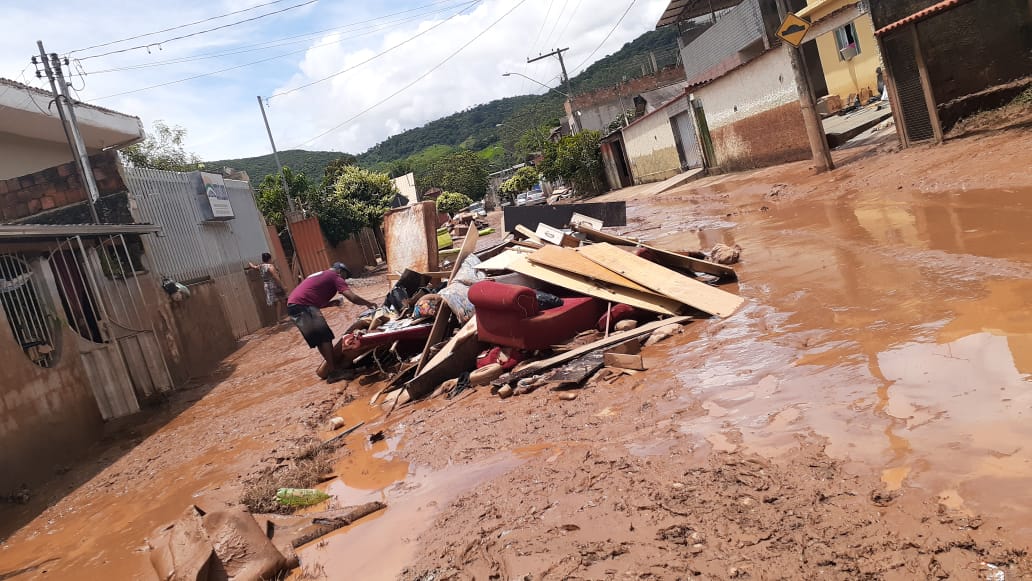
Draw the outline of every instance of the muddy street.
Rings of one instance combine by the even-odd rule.
[[[882,142],[836,152],[839,170],[815,177],[805,162],[748,172],[707,177],[654,196],[642,185],[601,198],[628,200],[628,227],[615,229],[672,250],[710,249],[718,241],[743,247],[735,290],[748,303],[728,320],[695,320],[679,335],[645,350],[649,371],[587,385],[570,401],[544,390],[502,401],[481,387],[451,400],[435,399],[400,408],[388,417],[368,403],[384,379],[375,375],[328,386],[313,375],[318,358],[286,324],[253,335],[215,373],[134,422],[110,425],[107,440],[79,464],[65,467],[25,505],[0,505],[0,579],[153,579],[145,539],[191,504],[215,508],[238,503],[252,474],[284,457],[302,437],[327,438],[326,419],[336,415],[362,427],[346,438],[334,460],[334,478],[319,486],[341,507],[382,499],[389,508],[301,548],[296,579],[543,579],[812,578],[1026,578],[1031,571],[1025,551],[1032,539],[1032,315],[1027,308],[1032,297],[1032,131],[1016,129],[896,152]],[[381,275],[357,283],[356,292],[377,301],[388,289]],[[359,308],[350,305],[327,316],[335,330],[346,327]]]

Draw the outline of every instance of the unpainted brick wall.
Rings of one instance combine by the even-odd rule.
[[[87,198],[74,161],[37,172],[18,177],[0,181],[0,222],[23,222],[35,216],[77,204],[85,204]],[[124,193],[127,189],[120,173],[117,152],[107,151],[91,156],[90,161],[101,196]]]

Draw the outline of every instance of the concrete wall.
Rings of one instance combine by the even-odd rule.
[[[59,356],[55,368],[41,368],[31,362],[14,339],[4,312],[0,308],[0,467],[0,495],[10,493],[23,484],[38,481],[53,475],[53,471],[81,453],[100,436],[102,423],[101,417],[89,385],[76,348],[77,335],[66,326],[59,333]]]
[[[187,380],[213,371],[224,358],[236,349],[237,342],[220,296],[220,290],[216,279],[188,285],[192,296],[182,301],[170,301],[167,296],[161,298],[159,310],[160,319],[157,323],[158,333],[164,348],[170,372],[176,385],[180,385]]]
[[[681,172],[681,163],[669,117],[687,110],[687,99],[685,98],[636,120],[633,124],[623,129],[623,138],[632,176],[635,184],[647,183],[665,180]]]
[[[728,13],[720,17],[713,25],[691,42],[684,46],[681,52],[687,81],[693,83],[714,78],[748,61],[756,55],[755,47],[763,48],[766,35],[764,18],[759,0],[745,0]]]
[[[876,69],[882,64],[874,34],[873,23],[869,14],[852,21],[857,34],[856,38],[860,53],[849,61],[841,60],[834,33],[828,33],[818,37],[816,41],[827,87],[829,94],[838,94],[845,104],[849,94],[858,94],[862,88],[869,88],[873,95],[877,95],[877,76]]]
[[[713,143],[717,166],[725,170],[735,170],[769,165],[810,158],[810,151],[788,54],[783,48],[776,48],[729,74],[694,90],[695,97],[702,102]]]
[[[20,176],[65,163],[72,160],[72,153],[67,143],[60,143],[39,139],[34,139],[8,133],[0,132],[0,165],[0,180]]]

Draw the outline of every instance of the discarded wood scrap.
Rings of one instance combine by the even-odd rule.
[[[294,548],[298,548],[336,530],[349,525],[364,517],[386,508],[386,504],[378,501],[368,503],[344,509],[322,512],[312,516],[310,525],[300,530],[297,536],[290,543]]]
[[[431,348],[445,338],[451,315],[451,310],[443,300],[436,315],[432,329],[416,368],[417,374],[421,371],[428,359]],[[449,278],[449,283],[453,281],[463,263],[475,250],[479,237],[477,230],[472,230],[466,237],[452,268]]]
[[[527,255],[527,259],[533,263],[577,274],[596,282],[611,285],[658,296],[659,294],[587,258],[572,248],[564,248],[548,245]]]
[[[398,405],[423,397],[432,392],[441,382],[457,377],[461,372],[474,368],[480,348],[476,333],[477,325],[475,316],[464,325],[415,377],[405,383],[403,390],[395,398],[391,411]]]
[[[594,262],[669,298],[716,316],[727,317],[734,313],[745,299],[689,277],[650,261],[621,250],[613,245],[604,242],[585,246],[577,249],[580,254]]]
[[[634,239],[603,232],[581,225],[573,225],[574,230],[583,234],[590,240],[594,242],[646,248],[652,252],[659,263],[670,268],[674,268],[709,274],[724,280],[737,280],[737,275],[734,269],[724,265],[680,254],[656,247]]]

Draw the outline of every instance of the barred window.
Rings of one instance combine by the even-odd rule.
[[[30,360],[42,367],[52,367],[57,361],[57,347],[54,337],[53,317],[40,295],[38,278],[25,258],[15,254],[0,255],[0,301],[14,339],[21,347]]]

